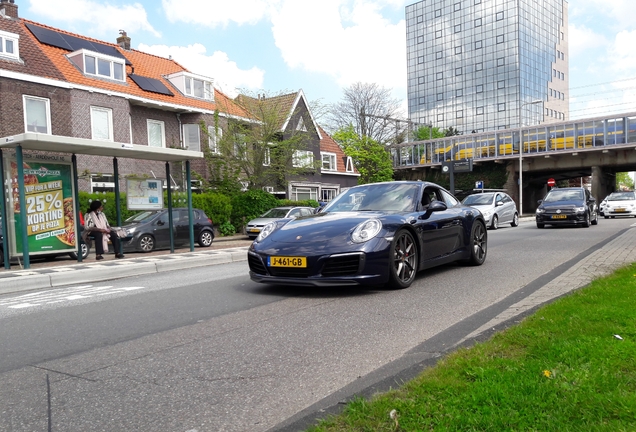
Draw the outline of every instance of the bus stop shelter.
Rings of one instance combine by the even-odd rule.
[[[78,261],[82,262],[81,245],[77,221],[80,220],[77,162],[77,155],[94,155],[112,158],[117,218],[117,225],[122,226],[119,182],[118,158],[160,161],[165,162],[165,178],[170,181],[170,162],[185,162],[186,185],[190,236],[190,250],[194,251],[194,241],[190,160],[203,159],[203,153],[179,148],[158,148],[139,145],[33,133],[24,133],[16,135],[0,138],[0,178],[3,184],[0,190],[2,227],[4,234],[3,256],[5,270],[10,268],[8,240],[19,242],[22,246],[23,265],[25,269],[30,268],[26,199],[24,165],[25,152],[32,152],[71,155],[71,167],[73,204],[76,246]],[[15,239],[8,239],[9,205],[15,205],[16,212],[10,213],[18,219],[20,229],[15,231]],[[167,202],[170,231],[170,250],[174,253],[171,187],[168,182],[167,193]],[[14,158],[17,169],[17,178],[11,178],[11,172],[5,172],[5,160],[7,156]],[[19,207],[15,202],[17,198]]]

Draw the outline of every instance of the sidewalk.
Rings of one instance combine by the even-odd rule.
[[[0,294],[7,294],[79,283],[95,282],[125,277],[225,263],[247,260],[247,250],[252,241],[245,234],[226,237],[216,237],[210,247],[204,248],[196,246],[192,253],[189,248],[175,249],[175,253],[165,250],[143,253],[139,252],[127,253],[125,259],[115,260],[113,254],[104,254],[104,260],[97,263],[93,252],[81,263],[68,259],[57,259],[50,261],[32,261],[30,269],[21,269],[18,264],[13,264],[10,270],[0,268]]]

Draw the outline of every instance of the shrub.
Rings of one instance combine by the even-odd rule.
[[[235,195],[231,199],[231,207],[232,214],[230,222],[236,227],[238,232],[242,232],[245,225],[248,221],[259,216],[269,209],[280,205],[278,199],[273,195],[267,192],[260,190],[249,190],[249,191]]]

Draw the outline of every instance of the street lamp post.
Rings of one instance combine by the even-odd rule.
[[[522,215],[523,213],[523,150],[522,127],[523,127],[522,114],[522,109],[524,106],[536,104],[543,103],[543,100],[535,100],[529,102],[523,103],[519,105],[519,214]]]

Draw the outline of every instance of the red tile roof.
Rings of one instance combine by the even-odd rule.
[[[109,92],[124,94],[157,102],[209,111],[216,110],[241,117],[248,117],[247,113],[226,95],[215,89],[215,102],[188,97],[180,93],[164,76],[177,72],[185,71],[190,72],[174,60],[168,59],[136,50],[124,50],[116,44],[97,40],[48,26],[28,20],[23,19],[19,20],[20,33],[20,50],[21,56],[24,49],[30,50],[36,47],[46,57],[49,68],[29,69],[27,73],[73,84],[100,89]],[[42,43],[27,29],[26,23],[89,41],[111,46],[121,53],[132,65],[126,66],[127,75],[131,73],[160,80],[175,95],[171,96],[147,91],[142,89],[127,76],[126,84],[84,75],[66,56],[69,51]],[[16,30],[15,21],[10,25]],[[2,22],[2,28],[6,27]]]

